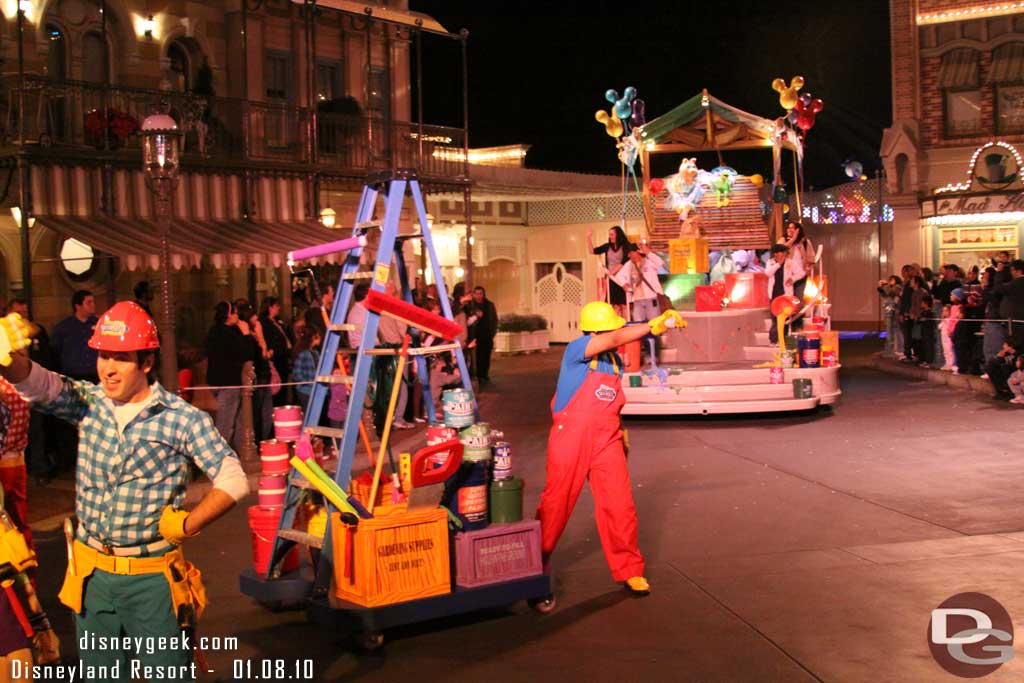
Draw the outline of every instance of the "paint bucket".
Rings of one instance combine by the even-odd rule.
[[[426,445],[431,446],[439,444],[444,442],[458,439],[458,430],[453,427],[438,425],[428,425],[426,435]]]
[[[817,334],[810,333],[799,338],[798,345],[798,351],[799,367],[804,368],[816,368],[820,367],[821,361],[821,341]]]
[[[463,461],[477,462],[478,461],[485,461],[490,462],[492,456],[492,452],[490,446],[480,447],[472,447],[464,446],[463,453]]]
[[[812,387],[812,380],[808,378],[797,378],[792,380],[794,398],[801,399],[811,398],[813,394]]]
[[[445,425],[449,427],[466,427],[472,425],[475,420],[475,406],[473,393],[466,389],[453,389],[442,392],[442,406]]]
[[[518,522],[522,520],[524,484],[523,480],[519,478],[511,478],[504,480],[492,482],[489,488],[489,511],[491,524],[501,524]]]
[[[617,348],[617,352],[622,360],[623,367],[623,371],[627,373],[640,371],[642,366],[641,359],[641,347],[640,340],[634,340]]]
[[[770,378],[770,384],[776,385],[780,385],[784,383],[784,369],[780,366],[772,366],[770,369],[769,380]]]
[[[273,415],[275,434],[275,439],[279,441],[293,441],[298,439],[301,434],[303,415],[301,407],[297,406],[281,406],[273,409]]]
[[[498,481],[512,478],[512,457],[511,446],[507,441],[494,442],[492,447],[493,453],[493,480]]]
[[[259,477],[258,500],[259,507],[269,508],[280,507],[284,505],[287,481],[286,476],[274,475],[264,475]]]
[[[464,453],[464,459],[458,471],[446,482],[444,498],[445,504],[462,522],[465,531],[485,528],[488,524],[488,475],[490,464],[490,457],[474,460],[469,458],[469,453]]]
[[[261,459],[262,474],[270,476],[278,476],[290,474],[290,443],[272,439],[260,442],[259,450]]]
[[[489,448],[491,444],[490,437],[490,426],[486,423],[478,423],[470,426],[460,431],[459,440],[468,448],[474,448],[478,449],[485,448]]]
[[[253,563],[256,574],[260,576],[265,575],[270,562],[274,543],[278,530],[282,508],[266,508],[259,506],[251,506],[248,511],[253,551]],[[285,557],[282,567],[282,573],[295,571],[299,565],[298,547],[296,546]]]
[[[781,354],[781,364],[783,368],[791,368],[796,367],[796,353],[793,349],[789,349]]]
[[[629,381],[629,387],[634,388],[642,387],[643,383],[643,376],[638,374],[633,375],[629,375],[628,379]]]
[[[835,350],[831,345],[823,345],[821,351],[821,367],[833,367],[837,365],[837,358]]]

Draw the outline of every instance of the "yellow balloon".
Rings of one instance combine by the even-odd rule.
[[[798,99],[798,91],[804,86],[804,79],[800,76],[794,76],[791,80],[790,84],[787,88],[785,81],[781,78],[777,78],[772,81],[772,89],[779,93],[779,97],[780,105],[788,111],[795,107]]]
[[[598,110],[595,114],[595,119],[605,126],[605,130],[608,135],[616,139],[623,135],[624,129],[621,121],[613,110],[609,117],[609,113],[603,110]]]
[[[759,188],[763,187],[764,183],[764,177],[760,174],[754,174],[748,177],[750,181],[755,187]]]

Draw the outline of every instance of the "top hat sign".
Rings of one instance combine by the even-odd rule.
[[[1006,189],[1018,179],[1020,171],[1016,157],[1008,151],[999,147],[991,147],[979,157],[974,168],[974,177],[980,185],[988,189]]]

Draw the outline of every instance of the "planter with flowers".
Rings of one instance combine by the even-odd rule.
[[[118,150],[124,145],[125,141],[139,129],[139,122],[132,114],[111,108],[106,110],[94,109],[85,114],[84,124],[86,141],[99,149],[104,149],[104,131],[109,130],[108,141],[110,150]]]
[[[498,331],[494,343],[494,350],[499,353],[519,353],[546,350],[549,346],[549,336],[548,323],[545,318],[539,315],[526,315],[511,314],[502,316],[499,320]]]

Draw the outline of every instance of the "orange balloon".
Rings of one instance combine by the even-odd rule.
[[[595,114],[595,119],[600,123],[604,125],[606,133],[610,136],[617,139],[623,135],[624,129],[621,121],[613,110],[609,117],[609,113],[603,110],[598,110]]]

